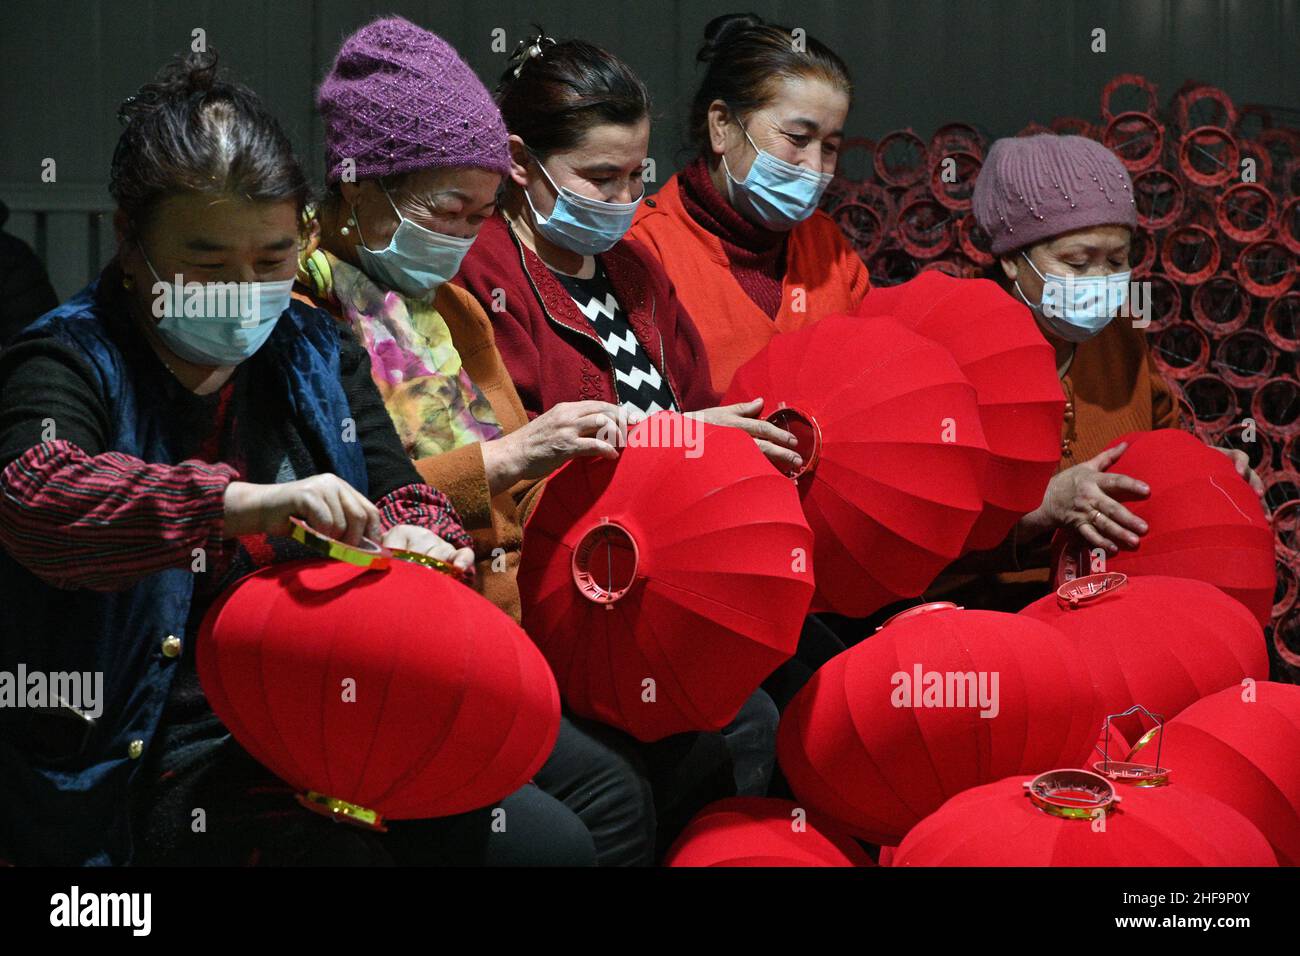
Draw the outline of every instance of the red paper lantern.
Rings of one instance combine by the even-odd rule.
[[[1104,558],[1104,568],[1094,568],[1089,546],[1072,532],[1058,532],[1053,542],[1055,585],[1096,570],[1117,571],[1132,577],[1151,574],[1191,578],[1209,582],[1243,603],[1263,626],[1268,621],[1274,592],[1273,534],[1258,498],[1237,473],[1229,458],[1176,428],[1128,434],[1111,445],[1126,441],[1130,445],[1109,470],[1144,481],[1151,489],[1147,498],[1124,502],[1126,507],[1150,527],[1135,550],[1123,549]]]
[[[1192,579],[1157,576],[1131,577],[1112,572],[1081,577],[1062,585],[1056,593],[1035,601],[1019,613],[1053,626],[1075,645],[1092,673],[1102,709],[1096,719],[1140,704],[1168,719],[1204,696],[1240,682],[1244,678],[1267,679],[1269,663],[1262,628],[1246,608],[1211,584]],[[1113,723],[1125,738],[1135,741],[1146,729],[1135,715]],[[1111,751],[1112,759],[1123,759],[1123,751]]]
[[[1141,790],[1128,787],[1119,789],[1098,774],[1079,770],[1058,770],[1030,782],[1021,774],[960,793],[912,829],[893,855],[891,866],[1277,866],[1277,860],[1263,835],[1248,819],[1232,807],[1192,789],[1175,786]]]
[[[988,457],[975,392],[946,349],[891,320],[832,315],[799,331],[774,337],[760,353],[737,371],[724,402],[763,397],[769,419],[797,433],[804,465],[795,475],[805,512],[814,533],[818,591],[814,607],[861,618],[899,598],[918,596],[960,552],[983,507],[981,484]]]
[[[285,781],[309,794],[299,799],[311,808],[362,823],[445,816],[487,806],[524,785],[549,756],[559,729],[559,694],[545,660],[514,621],[473,590],[438,572],[396,560],[381,568],[363,568],[341,562],[306,560],[273,565],[243,578],[212,605],[204,619],[197,646],[197,672],[213,710],[247,751]]]
[[[1011,298],[993,282],[980,279],[963,280],[927,272],[908,282],[868,293],[857,311],[863,317],[887,316],[947,348],[976,391],[982,427],[990,453],[983,486],[984,508],[966,542],[967,551],[994,548],[1005,538],[1020,517],[1040,506],[1045,488],[1057,469],[1065,401],[1052,348],[1047,344],[1028,309]]]
[[[550,662],[566,702],[578,714],[599,719],[647,741],[690,730],[717,730],[729,723],[763,679],[793,654],[815,585],[809,560],[814,544],[793,483],[775,471],[746,433],[663,411],[632,428],[618,460],[576,458],[553,475],[528,521],[518,577],[526,629]]]
[[[1162,747],[1179,789],[1203,793],[1234,808],[1252,822],[1268,840],[1283,866],[1300,865],[1300,686],[1261,681],[1242,687],[1230,687],[1192,704],[1164,725]],[[1155,751],[1157,739],[1140,743],[1130,759],[1144,758]]]
[[[677,839],[665,857],[665,865],[671,867],[867,867],[874,865],[865,851],[829,821],[818,820],[815,827],[805,811],[791,801],[768,798],[731,798],[711,804],[696,816]]]
[[[1087,667],[1073,643],[1049,626],[1024,616],[985,611],[966,611],[942,602],[913,608],[888,622],[880,632],[824,664],[788,706],[779,725],[777,752],[781,767],[800,804],[834,819],[853,835],[878,844],[894,844],[928,813],[962,790],[1016,773],[1031,773],[1087,760],[1097,738],[1098,702]],[[982,708],[976,696],[997,705]]]

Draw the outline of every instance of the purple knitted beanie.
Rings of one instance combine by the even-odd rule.
[[[979,226],[991,236],[994,256],[1078,229],[1103,225],[1137,226],[1136,211],[1129,174],[1118,158],[1105,146],[1086,137],[1045,134],[1001,139],[992,144],[976,182],[973,194],[973,211]]]
[[[346,39],[318,92],[317,103],[325,125],[327,181],[332,184],[341,178],[346,158],[354,160],[357,180],[434,167],[477,167],[506,175],[510,169],[506,130],[498,108],[474,72],[445,40],[401,17],[387,17],[362,27]]]

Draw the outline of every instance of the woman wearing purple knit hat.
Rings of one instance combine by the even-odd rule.
[[[348,326],[370,354],[374,380],[410,457],[424,479],[450,496],[475,540],[479,582],[488,598],[518,619],[517,567],[524,518],[546,476],[574,455],[618,456],[617,448],[596,435],[619,422],[619,408],[604,401],[564,402],[530,419],[501,358],[487,313],[472,295],[449,283],[485,221],[495,214],[498,188],[510,167],[507,133],[498,108],[473,71],[444,39],[398,16],[372,21],[346,39],[318,94],[318,106],[325,123],[328,195],[314,213],[320,226],[318,244],[308,248],[299,273],[298,293]],[[565,716],[553,754],[534,779],[542,790],[566,804],[591,832],[600,866],[652,863],[655,848],[705,802],[731,793],[729,757],[720,735],[685,735],[647,746],[605,726]]]
[[[1114,551],[1135,547],[1147,526],[1119,501],[1146,495],[1146,487],[1132,478],[1106,470],[1124,450],[1124,444],[1105,450],[1117,437],[1132,431],[1176,427],[1179,412],[1170,388],[1153,366],[1141,326],[1129,317],[1130,245],[1137,222],[1130,178],[1120,160],[1103,145],[1081,136],[1040,135],[999,139],[991,147],[974,189],[973,208],[978,225],[989,235],[996,261],[988,274],[1012,296],[1028,305],[1048,342],[1054,346],[1067,405],[1060,466],[1037,510],[1022,519],[1012,540],[1016,567],[1032,569],[1016,581],[1046,581],[1046,541],[1052,530],[1065,525],[1076,529],[1092,546]],[[1261,494],[1262,485],[1240,450],[1220,449],[1233,458],[1240,474]]]

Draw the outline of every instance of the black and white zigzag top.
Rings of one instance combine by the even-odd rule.
[[[617,395],[621,406],[648,414],[664,410],[677,410],[669,386],[635,337],[624,310],[617,300],[605,271],[597,258],[595,274],[590,278],[582,279],[554,272],[592,326],[612,361],[615,374]]]

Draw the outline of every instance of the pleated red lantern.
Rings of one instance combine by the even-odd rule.
[[[1058,770],[1029,782],[1022,774],[977,787],[957,795],[911,830],[894,853],[891,866],[1069,866],[1073,867],[1192,866],[1277,866],[1277,861],[1262,833],[1244,816],[1226,804],[1197,791],[1174,786],[1144,790],[1126,787],[1118,790],[1102,776],[1082,770]]]
[[[601,720],[647,741],[690,730],[717,730],[728,724],[760,683],[794,652],[813,591],[812,536],[792,483],[774,470],[746,433],[663,412],[633,427],[618,460],[575,459],[553,475],[527,523],[519,576],[525,628],[552,665],[564,699],[576,713]]]
[[[663,864],[670,867],[869,867],[874,865],[863,849],[827,820],[810,821],[806,811],[791,801],[769,798],[730,798],[707,806],[690,822],[668,851]]]
[[[1261,681],[1225,689],[1189,706],[1165,724],[1162,737],[1139,743],[1130,760],[1146,759],[1158,745],[1163,747],[1163,761],[1171,765],[1176,787],[1205,794],[1237,809],[1265,835],[1283,866],[1300,865],[1300,686]]]
[[[396,559],[380,568],[364,568],[341,562],[308,560],[274,565],[243,578],[208,609],[198,640],[197,667],[202,686],[215,713],[248,752],[288,783],[306,792],[304,806],[359,822],[380,825],[383,818],[404,819],[445,816],[487,806],[525,784],[550,755],[559,729],[559,694],[545,660],[517,624],[480,595],[447,575]]]
[[[1015,773],[1035,772],[1086,761],[1097,738],[1097,697],[1084,662],[1073,644],[1052,627],[1022,615],[960,609],[944,601],[903,611],[876,634],[823,665],[785,710],[778,733],[777,755],[782,769],[800,804],[831,817],[852,834],[877,844],[894,844],[920,820],[960,791]]]
[[[1003,541],[1019,518],[1041,505],[1044,491],[1059,464],[1062,421],[1065,402],[1052,349],[1043,337],[1027,307],[1011,298],[992,281],[981,279],[956,279],[933,270],[899,285],[872,290],[862,301],[857,314],[866,317],[885,315],[947,348],[976,391],[983,432],[989,449],[989,462],[983,481],[983,511],[967,538],[966,550],[988,550]]]
[[[1056,586],[1078,576],[1100,570],[1121,572],[1129,576],[1160,575],[1190,578],[1210,582],[1245,605],[1263,626],[1269,621],[1275,582],[1273,534],[1258,497],[1236,473],[1229,458],[1179,429],[1126,434],[1111,445],[1127,440],[1130,445],[1109,470],[1141,480],[1150,487],[1149,497],[1123,503],[1150,527],[1135,550],[1122,549],[1114,555],[1094,554],[1074,532],[1058,532],[1052,543]]]
[[[1260,625],[1241,603],[1204,581],[1155,575],[1132,577],[1112,572],[1078,578],[1018,612],[1053,626],[1075,644],[1092,673],[1103,714],[1120,712],[1137,703],[1168,719],[1203,696],[1240,683],[1243,678],[1267,679],[1269,667],[1266,642]],[[1136,715],[1115,722],[1119,732],[1129,740],[1135,740],[1147,729]]]
[[[813,608],[861,618],[897,599],[918,596],[960,552],[983,507],[981,483],[988,456],[974,391],[946,349],[891,320],[832,315],[796,332],[775,336],[759,354],[737,371],[724,401],[729,403],[763,397],[768,418],[797,435],[804,464],[795,474],[805,513],[814,533],[818,591]]]

